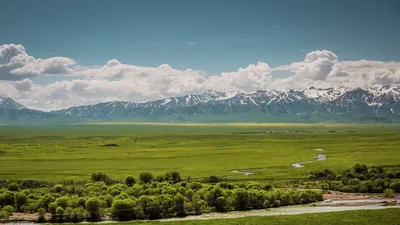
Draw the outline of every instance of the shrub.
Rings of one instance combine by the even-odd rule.
[[[51,221],[55,222],[57,220],[56,215],[57,204],[54,202],[50,203],[48,206],[48,210],[51,214]]]
[[[62,207],[64,209],[69,206],[70,206],[70,198],[67,196],[63,196],[58,198],[57,198],[55,202],[56,202],[57,206]]]
[[[174,206],[175,210],[177,216],[184,216],[186,215],[185,208],[185,198],[182,194],[178,193],[175,197],[174,200],[175,208]]]
[[[4,220],[8,219],[9,216],[8,212],[4,211],[0,211],[0,220]]]
[[[131,200],[129,199],[125,199],[127,200],[115,200],[112,205],[111,211],[112,215],[112,218],[116,219],[121,221],[132,220],[136,218],[136,214],[134,210],[135,203]]]
[[[53,188],[56,193],[58,193],[62,191],[64,190],[62,189],[64,189],[62,185],[58,184],[59,185],[55,185],[54,188]]]
[[[16,203],[18,207],[25,206],[28,202],[28,197],[23,193],[17,193],[15,197]]]
[[[72,222],[72,213],[73,209],[71,207],[67,207],[64,211],[63,217],[63,221],[66,222]]]
[[[126,177],[125,182],[126,185],[130,187],[134,185],[136,182],[135,178],[131,176],[127,176],[129,177]]]
[[[153,181],[153,174],[149,172],[142,172],[141,174],[140,172],[139,178],[141,182],[145,184],[150,183]]]
[[[4,206],[5,205],[13,205],[15,204],[14,197],[14,193],[9,191],[6,191],[2,194],[0,194],[0,205]]]
[[[98,198],[91,198],[86,201],[86,208],[89,213],[89,220],[93,222],[96,221],[100,221],[101,219],[99,209],[100,211],[100,202]]]
[[[45,216],[46,210],[43,208],[39,208],[37,211],[38,217],[37,221],[40,223],[45,222]]]
[[[7,188],[9,191],[13,191],[18,192],[20,189],[18,184],[16,183],[9,183]]]
[[[384,190],[384,196],[387,198],[395,198],[396,196],[396,195],[393,189],[390,189],[388,188]]]
[[[233,205],[236,210],[245,210],[249,208],[250,200],[249,195],[246,190],[242,189],[238,189],[234,192],[233,197]]]
[[[83,207],[81,207],[73,209],[71,216],[71,222],[75,222],[74,223],[80,222],[86,219],[87,217],[87,213]]]
[[[61,207],[57,207],[56,212],[56,220],[59,222],[63,222],[64,213],[64,209]]]
[[[45,208],[46,210],[48,209],[48,205],[56,200],[55,199],[52,195],[48,194],[45,194],[40,200],[40,202],[41,206]]]
[[[173,183],[177,183],[181,181],[181,177],[179,172],[175,171],[173,171],[172,173],[171,171],[171,176]]]
[[[105,184],[109,185],[115,183],[115,181],[110,177],[106,174],[101,172],[96,172],[98,173],[92,173],[91,176],[91,180],[95,182],[99,181],[103,181]]]
[[[4,211],[8,213],[8,215],[12,215],[12,214],[14,211],[14,207],[10,205],[7,205],[3,207],[1,211]]]
[[[159,182],[164,182],[165,181],[165,177],[163,175],[159,175],[156,177],[156,181]]]

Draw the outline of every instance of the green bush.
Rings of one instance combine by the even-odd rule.
[[[0,211],[0,220],[7,220],[9,216],[9,215],[7,211]]]
[[[64,209],[68,207],[69,205],[70,207],[70,198],[67,196],[64,196],[57,198],[55,202],[56,202],[57,206],[62,207]]]
[[[9,183],[7,188],[9,191],[13,191],[18,192],[20,189],[18,184],[16,183]]]
[[[388,188],[384,190],[384,196],[387,198],[395,198],[396,196],[395,191],[392,189],[391,189]]]
[[[8,214],[9,215],[13,215],[11,214],[15,211],[13,206],[9,205],[7,205],[3,207],[1,211],[7,212]]]
[[[98,198],[89,198],[86,202],[86,208],[89,214],[89,220],[92,222],[99,221],[101,220],[100,213],[100,202]]]
[[[60,206],[56,208],[56,220],[59,222],[63,222],[64,215],[64,211],[63,207]]]
[[[112,218],[117,220],[124,221],[136,219],[137,216],[135,210],[134,211],[135,206],[135,202],[129,199],[125,199],[127,200],[115,200],[113,203],[111,208]]]
[[[71,222],[77,223],[78,222],[84,221],[88,216],[88,214],[83,207],[80,207],[73,209],[71,216]]]
[[[125,183],[126,185],[130,187],[134,185],[136,182],[135,178],[132,176],[128,176],[127,178],[126,176]]]
[[[245,189],[236,189],[233,195],[233,207],[237,210],[245,210],[249,209],[250,205],[250,200],[249,195]]]
[[[140,172],[139,178],[141,182],[145,184],[150,183],[153,181],[153,174],[149,172],[142,172],[141,174]]]
[[[53,189],[54,189],[55,192],[58,193],[62,191],[63,191],[64,188],[63,185],[57,184],[59,185],[55,185]]]
[[[14,205],[15,204],[14,193],[10,191],[5,191],[4,193],[0,194],[0,206],[10,205]]]
[[[45,216],[46,210],[43,208],[39,208],[37,211],[38,217],[37,221],[40,223],[46,222],[45,221]]]
[[[28,197],[23,193],[17,193],[15,196],[16,206],[17,204],[18,208],[22,208],[21,207],[26,205],[28,202]]]

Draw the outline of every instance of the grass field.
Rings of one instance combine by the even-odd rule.
[[[350,167],[357,163],[386,166],[398,165],[400,161],[400,126],[396,125],[298,124],[258,124],[254,123],[230,124],[174,124],[122,123],[110,124],[83,124],[51,126],[0,126],[0,179],[11,179],[63,180],[70,179],[79,180],[88,179],[91,172],[102,171],[115,178],[121,179],[129,175],[137,176],[140,172],[147,171],[159,174],[174,170],[179,171],[183,177],[199,178],[212,175],[243,179],[284,178],[305,177],[309,171],[325,168],[338,169]],[[328,160],[305,164],[304,168],[293,168],[291,164],[297,162],[311,160],[319,153],[315,148],[321,148]],[[256,172],[253,176],[245,176],[228,171],[237,169]],[[262,134],[233,134],[233,132],[257,132],[260,131],[274,131],[280,133]],[[119,147],[106,147],[105,144],[117,144]]]
[[[301,225],[356,225],[360,224],[377,225],[396,225],[400,224],[400,209],[386,209],[382,210],[371,210],[349,211],[342,212],[322,213],[287,216],[252,217],[232,219],[199,220],[195,221],[185,221],[163,222],[150,222],[142,223],[144,222],[128,223],[131,224],[156,225],[215,225],[219,224],[230,225],[294,225],[292,224]]]

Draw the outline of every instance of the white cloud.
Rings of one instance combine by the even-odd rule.
[[[353,61],[340,61],[337,55],[330,51],[323,50],[321,51],[313,51],[308,54],[303,62],[295,62],[289,65],[284,65],[273,69],[276,70],[285,70],[292,71],[298,80],[307,81],[311,84],[321,80],[320,84],[325,82],[331,86],[342,85],[349,86],[370,87],[376,84],[400,84],[400,62],[386,62],[365,60]]]
[[[192,41],[185,42],[189,45],[194,45],[196,43],[193,41]]]
[[[140,102],[174,96],[179,96],[191,93],[201,93],[209,89],[224,91],[238,90],[245,91],[254,91],[262,89],[277,89],[304,88],[312,86],[321,87],[326,87],[339,85],[367,87],[377,84],[400,84],[400,62],[386,62],[362,60],[356,61],[340,61],[336,54],[328,50],[314,51],[307,54],[304,60],[273,68],[263,61],[231,72],[224,72],[218,75],[210,76],[201,71],[189,69],[183,70],[177,70],[166,64],[155,67],[147,67],[125,64],[113,59],[101,66],[90,67],[77,64],[74,60],[63,57],[56,57],[45,59],[37,59],[27,54],[22,45],[0,45],[0,95],[9,96],[30,108],[48,110],[64,108],[77,105],[82,105],[115,100]],[[27,78],[46,74],[79,75],[82,79],[62,80],[46,85],[35,84],[32,80]],[[273,79],[272,74],[274,70],[282,70],[291,71],[292,75],[286,78]]]
[[[69,67],[77,63],[73,60],[65,57],[56,57],[44,59],[37,59],[27,54],[24,47],[21,45],[10,44],[0,45],[0,80],[20,80],[31,77],[44,74],[68,74],[74,71]]]
[[[259,62],[256,64],[251,64],[245,68],[240,68],[236,71],[223,73],[219,76],[215,76],[211,77],[207,80],[207,86],[213,89],[222,91],[227,90],[238,89],[244,91],[252,91],[257,90],[264,89],[268,87],[272,80],[272,76],[271,74],[272,70],[267,63]]]

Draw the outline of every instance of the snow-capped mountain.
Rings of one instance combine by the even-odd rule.
[[[26,107],[13,100],[10,98],[0,96],[0,109],[9,109],[18,110],[22,110],[26,109]]]
[[[313,87],[306,89],[283,91],[270,90],[266,91],[258,91],[250,93],[236,92],[225,93],[211,90],[199,95],[192,94],[179,97],[171,97],[159,100],[142,103],[124,102],[109,102],[86,106],[79,106],[53,112],[53,113],[96,120],[166,120],[170,121],[179,120],[196,120],[196,116],[203,121],[213,121],[216,115],[220,121],[223,117],[234,121],[238,116],[243,121],[247,120],[256,121],[279,121],[279,117],[290,118],[297,120],[355,120],[359,119],[378,120],[397,120],[400,116],[400,87],[393,85],[375,86],[369,89],[339,87],[322,89]],[[246,117],[250,114],[254,116]]]
[[[301,122],[320,121],[357,122],[361,121],[394,122],[400,121],[400,87],[393,85],[375,86],[368,89],[339,87],[322,89],[313,87],[305,89],[282,91],[270,90],[247,93],[235,91],[229,92],[208,91],[202,94],[190,94],[179,97],[173,97],[142,103],[115,101],[84,106],[78,106],[50,112],[43,112],[29,109],[9,98],[0,97],[0,121],[44,121],[50,119],[57,122],[82,121],[154,121],[177,122],[181,121],[204,122],[233,122],[237,121],[260,122]]]
[[[61,116],[53,113],[44,112],[36,110],[29,109],[10,98],[0,96],[0,123],[16,123],[23,122],[21,123],[30,122],[35,122],[51,121],[56,118],[58,121],[69,121],[69,119],[65,120],[65,116]]]

